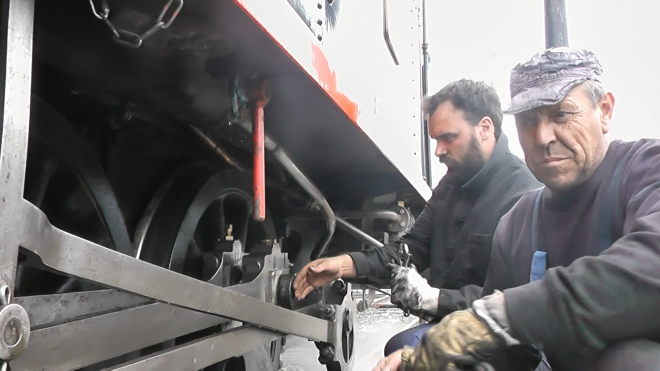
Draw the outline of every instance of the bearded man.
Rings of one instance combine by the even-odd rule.
[[[422,108],[428,119],[429,133],[436,143],[435,154],[449,169],[435,189],[432,196],[409,233],[396,242],[380,248],[312,261],[301,270],[294,281],[295,295],[301,300],[315,289],[341,278],[348,280],[386,280],[390,277],[388,265],[393,260],[400,263],[399,244],[408,244],[412,264],[418,269],[410,269],[393,284],[392,302],[418,316],[430,319],[430,323],[412,328],[394,336],[384,348],[387,355],[400,349],[405,345],[417,346],[425,331],[447,314],[447,309],[460,307],[451,296],[440,296],[440,289],[459,289],[467,285],[483,285],[488,267],[493,234],[500,218],[527,192],[541,186],[522,161],[509,151],[507,138],[502,132],[503,111],[496,90],[482,82],[463,79],[449,84],[433,95],[425,98]],[[429,268],[429,281],[422,278],[419,273]],[[466,300],[460,294],[457,300]]]

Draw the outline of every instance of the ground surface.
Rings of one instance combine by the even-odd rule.
[[[355,340],[355,361],[353,371],[371,370],[383,356],[384,344],[395,334],[418,323],[418,318],[413,316],[404,317],[402,311],[397,309],[376,309],[372,308],[356,315]],[[287,340],[285,350],[282,355],[282,362],[283,366],[279,371],[323,371],[327,370],[317,360],[319,353],[313,342],[310,342],[306,339],[291,336]],[[362,296],[356,293],[356,301]],[[381,303],[388,302],[380,300]]]

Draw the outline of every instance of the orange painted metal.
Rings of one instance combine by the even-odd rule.
[[[264,107],[267,101],[260,100],[255,103],[253,123],[253,147],[254,145],[253,182],[254,191],[253,200],[254,204],[253,217],[256,221],[264,221],[266,212],[265,193],[265,160],[264,137]]]
[[[351,100],[337,89],[337,77],[334,71],[331,70],[329,63],[321,48],[318,45],[312,44],[313,59],[312,63],[317,73],[319,83],[335,102],[348,116],[354,123],[357,123],[358,115],[358,104]]]
[[[235,86],[233,87],[237,108],[235,114],[242,117],[244,111],[249,110],[251,115],[253,143],[253,207],[253,219],[259,222],[264,221],[266,214],[265,185],[266,181],[265,176],[265,120],[264,108],[270,99],[270,87],[269,82],[259,77],[245,79],[237,76],[235,80]]]

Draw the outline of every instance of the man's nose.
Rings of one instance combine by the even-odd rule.
[[[439,141],[436,141],[436,145],[435,154],[436,157],[439,157],[443,155],[446,155],[447,153],[446,147]]]
[[[540,117],[535,127],[534,136],[535,142],[539,145],[544,147],[556,141],[556,136],[555,132],[556,124],[554,123],[546,117]]]

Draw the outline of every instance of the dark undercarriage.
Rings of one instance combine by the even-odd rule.
[[[353,212],[365,209],[390,209],[387,219],[364,214],[351,220],[382,243],[408,229],[412,223],[392,225],[391,209],[405,216],[416,215],[424,204],[406,180],[369,139],[301,69],[232,1],[188,0],[172,26],[154,34],[137,49],[115,43],[105,22],[95,17],[88,1],[36,1],[31,121],[24,198],[42,210],[55,227],[111,249],[198,279],[209,280],[218,254],[232,251],[232,240],[240,240],[245,253],[257,260],[268,254],[277,240],[296,270],[309,261],[312,252],[327,235],[327,225],[317,203],[271,153],[266,155],[266,193],[267,219],[263,222],[252,221],[252,136],[239,125],[230,121],[232,110],[231,84],[236,76],[258,76],[269,81],[272,96],[265,109],[265,132],[286,151],[294,164],[314,183],[334,210]],[[15,296],[44,295],[98,289],[96,285],[25,264],[18,267]],[[117,1],[109,1],[111,23],[118,29],[141,32],[152,26],[166,1]],[[338,228],[324,254],[330,255],[362,249],[364,244]],[[233,270],[222,286],[253,280],[254,270]],[[180,342],[218,330],[214,327],[176,341]],[[240,370],[224,363],[219,370]],[[22,252],[18,261],[32,261]],[[161,344],[141,354],[163,348]],[[397,209],[405,200],[406,210]]]
[[[33,93],[58,112],[73,126],[101,167],[115,195],[129,234],[133,234],[144,209],[162,180],[175,169],[191,161],[208,161],[221,167],[229,167],[191,127],[197,128],[247,168],[251,168],[252,142],[250,133],[227,120],[231,111],[230,80],[237,74],[257,74],[268,80],[271,86],[271,99],[265,109],[265,132],[283,147],[293,161],[321,191],[333,208],[361,209],[364,202],[374,197],[410,189],[410,185],[360,129],[353,124],[329,98],[263,31],[254,21],[230,0],[212,2],[188,0],[171,27],[156,33],[135,49],[113,42],[111,32],[104,22],[94,17],[88,2],[37,2],[35,14]],[[148,30],[162,9],[164,1],[110,1],[110,19],[115,27],[135,31]],[[64,181],[51,183],[50,199],[44,200],[43,210],[67,214],[68,220],[57,221],[62,227],[81,228],[76,234],[94,233],[83,223],[95,212],[90,208],[68,212],[63,208],[72,207],[72,197],[84,198],[84,194]],[[305,194],[271,156],[267,156],[266,173],[268,178],[297,192]],[[275,220],[282,220],[291,205],[279,193],[267,187],[267,205]],[[44,155],[31,151],[27,185],[40,176]]]

